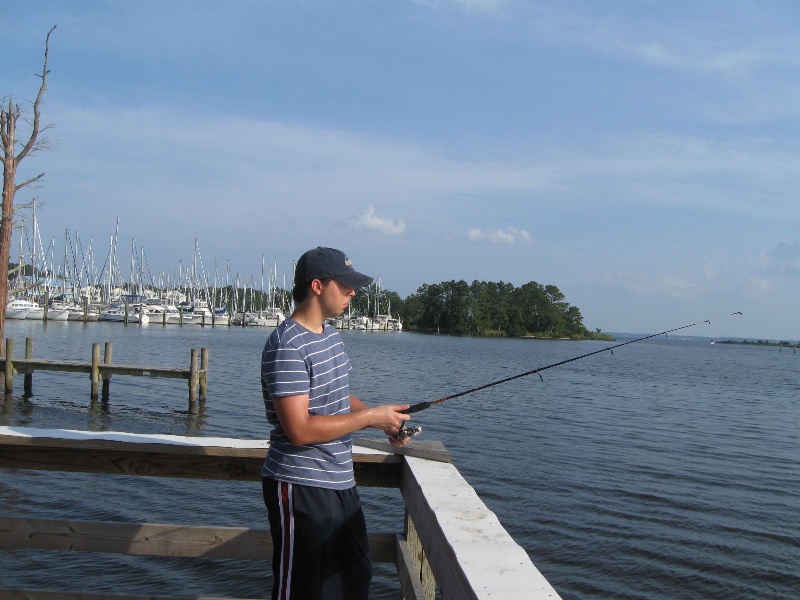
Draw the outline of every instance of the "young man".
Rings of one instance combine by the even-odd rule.
[[[403,445],[408,439],[397,439],[401,424],[411,416],[400,412],[410,405],[388,405],[370,408],[349,392],[348,376],[351,366],[340,335],[325,319],[343,314],[356,290],[369,284],[373,279],[354,270],[351,262],[340,250],[319,247],[302,254],[296,265],[293,293],[296,306],[294,313],[276,328],[268,338],[262,356],[261,378],[267,418],[272,427],[269,451],[262,469],[264,500],[268,510],[274,548],[273,565],[274,582],[272,600],[367,600],[372,572],[364,517],[355,484],[352,461],[352,433],[369,426],[383,430],[395,445]]]

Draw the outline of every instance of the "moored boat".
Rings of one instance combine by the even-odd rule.
[[[70,306],[60,303],[51,302],[47,307],[47,310],[45,314],[47,320],[56,321],[68,321]]]
[[[252,326],[269,327],[276,327],[286,319],[285,315],[277,308],[269,308],[253,313],[248,313],[249,320],[248,318],[247,324]]]
[[[24,318],[28,320],[44,320],[44,307],[41,306],[35,303],[31,303],[33,306],[29,308]]]
[[[13,299],[7,303],[5,315],[6,319],[26,319],[27,315],[30,310],[40,308],[38,304],[27,300],[16,298],[18,299]]]
[[[135,323],[148,324],[150,320],[146,312],[139,307],[131,305],[121,304],[115,304],[108,307],[100,312],[99,321],[105,321]]]

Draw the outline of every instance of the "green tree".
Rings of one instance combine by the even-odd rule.
[[[403,320],[407,327],[423,331],[436,331],[459,335],[484,335],[490,332],[499,332],[508,336],[589,337],[608,338],[598,332],[591,335],[583,324],[580,310],[570,305],[561,291],[554,285],[544,285],[531,281],[518,288],[509,283],[473,281],[469,286],[466,282],[453,280],[436,284],[425,284],[405,300],[401,313]]]

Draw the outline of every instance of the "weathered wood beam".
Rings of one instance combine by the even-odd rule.
[[[396,539],[397,548],[396,551],[396,566],[401,589],[401,597],[405,600],[427,600],[428,598],[421,584],[417,566],[414,561],[411,550],[407,541],[399,534]]]
[[[379,450],[384,452],[404,456],[411,456],[441,462],[452,463],[452,456],[441,442],[433,440],[420,440],[412,439],[405,446],[399,447],[392,446],[388,440],[381,439],[354,437],[354,445],[357,446]]]
[[[69,372],[90,374],[92,369],[92,363],[83,361],[53,360],[34,358],[13,358],[12,362],[14,370],[19,374],[39,371]],[[106,377],[114,374],[138,376],[146,376],[167,378],[190,379],[190,369],[182,368],[142,365],[116,364],[99,364],[98,368],[102,376]],[[6,360],[3,356],[0,360],[0,365],[5,366]],[[201,374],[200,369],[196,373]]]
[[[98,594],[83,592],[71,592],[0,588],[0,600],[257,600],[255,599],[240,599],[202,596],[180,597],[170,597],[158,595],[133,595],[111,594],[106,593]]]
[[[142,441],[124,441],[94,437],[74,439],[39,436],[9,435],[0,433],[0,467],[71,472],[227,480],[261,481],[261,467],[267,451],[267,446],[250,448],[192,444],[158,443],[158,436],[127,436]],[[399,487],[402,457],[377,453],[354,452],[354,470],[358,485],[365,487]]]
[[[198,526],[138,523],[102,522],[29,518],[0,517],[0,547],[6,548],[108,553],[112,554],[246,560],[271,560],[273,548],[269,530],[234,527]],[[392,533],[368,533],[372,561],[379,563],[394,563],[396,559],[396,534]]]

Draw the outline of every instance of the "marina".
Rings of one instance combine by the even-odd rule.
[[[30,227],[22,225],[19,237],[18,263],[9,274],[9,296],[5,311],[5,319],[52,321],[66,320],[87,322],[106,321],[130,324],[276,327],[292,312],[293,304],[286,273],[280,274],[277,260],[268,268],[265,257],[261,257],[260,276],[233,274],[229,262],[221,275],[215,259],[213,273],[206,270],[198,242],[195,238],[192,261],[186,269],[180,261],[176,273],[152,273],[144,248],[137,248],[135,239],[131,241],[130,260],[127,274],[123,274],[119,258],[119,221],[111,238],[106,260],[102,265],[96,264],[91,241],[85,251],[77,232],[74,241],[66,231],[62,258],[58,264],[55,238],[45,247],[42,241],[34,201]],[[399,317],[393,317],[379,278],[366,292],[366,305],[335,320],[335,326],[340,329],[380,331],[401,331],[403,326]]]
[[[544,376],[517,380],[415,414],[412,423],[424,427],[420,442],[440,442],[452,457],[451,465],[560,597],[583,600],[598,598],[670,600],[683,597],[784,599],[798,596],[800,441],[798,437],[798,355],[774,347],[712,344],[707,339],[672,336],[640,343],[548,371]],[[35,338],[36,355],[46,359],[85,360],[87,349],[100,339],[113,342],[115,364],[184,364],[189,347],[210,348],[208,399],[201,411],[186,410],[185,390],[176,390],[174,381],[139,376],[114,379],[111,401],[91,400],[85,374],[38,372],[31,397],[16,389],[0,404],[0,425],[11,428],[68,430],[99,434],[122,432],[139,435],[262,440],[268,436],[258,378],[260,355],[269,327],[167,327],[21,320],[7,322],[7,334],[15,339]],[[65,521],[167,524],[264,530],[267,519],[259,491],[251,482],[159,477],[131,477],[50,471],[46,478],[29,471],[0,469],[0,505],[3,517]],[[341,332],[354,366],[351,391],[368,402],[413,402],[435,398],[601,348],[604,342],[461,338],[404,332],[384,336],[349,329]],[[0,551],[0,587],[139,595],[262,598],[269,594],[271,576],[251,561],[30,550]],[[405,501],[395,488],[365,487],[360,489],[371,533],[405,533]],[[383,600],[400,598],[400,579],[394,563],[376,563],[372,597]],[[364,431],[370,443],[381,440]],[[452,511],[451,522],[464,524]]]

